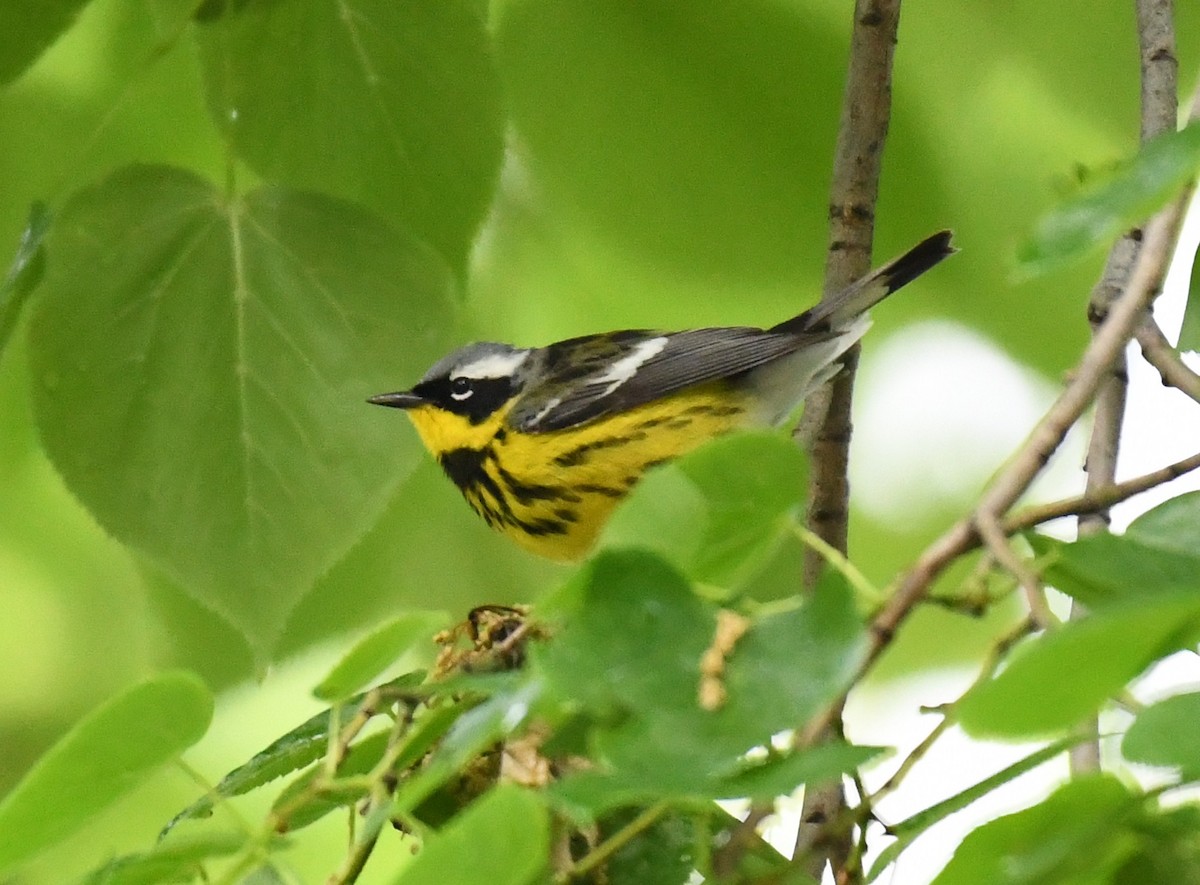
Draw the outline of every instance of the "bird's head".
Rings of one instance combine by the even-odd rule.
[[[406,410],[427,448],[436,455],[458,448],[480,448],[490,440],[511,403],[523,388],[526,377],[524,370],[532,350],[493,342],[482,342],[465,346],[439,359],[410,390],[382,394],[368,398],[369,403]]]

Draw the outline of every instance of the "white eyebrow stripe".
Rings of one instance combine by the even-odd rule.
[[[596,379],[595,383],[609,383],[607,388],[600,394],[601,397],[610,395],[620,386],[635,376],[639,368],[646,362],[661,352],[669,341],[665,335],[643,341],[636,345],[630,353],[610,365],[607,371]]]
[[[528,357],[530,352],[526,350],[513,353],[499,353],[489,354],[468,364],[458,367],[451,374],[451,378],[464,377],[475,379],[492,379],[508,377],[514,373],[524,362]]]

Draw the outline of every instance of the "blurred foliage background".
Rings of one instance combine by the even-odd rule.
[[[835,0],[649,1],[634,6],[613,0],[466,0],[393,5],[382,0],[269,0],[223,17],[220,4],[157,0],[62,0],[39,7],[9,3],[0,17],[0,240],[14,251],[35,200],[77,223],[50,236],[47,277],[0,356],[0,792],[72,721],[136,676],[170,666],[190,667],[227,696],[213,744],[235,760],[304,713],[263,698],[305,694],[311,653],[406,607],[461,611],[475,603],[532,600],[567,573],[505,544],[470,513],[397,416],[359,404],[369,394],[407,386],[440,351],[479,338],[534,344],[608,328],[777,323],[817,298],[825,252],[828,187],[850,23],[849,4]],[[1011,255],[1036,218],[1087,175],[1133,153],[1137,140],[1138,62],[1131,4],[926,0],[905,7],[895,68],[894,109],[878,210],[877,259],[888,258],[937,228],[953,227],[963,254],[877,313],[866,354],[906,325],[938,316],[964,325],[1053,383],[1071,365],[1088,333],[1083,306],[1102,259],[1026,283],[1011,279]],[[196,324],[224,322],[221,302],[237,284],[210,278],[193,293],[214,312],[177,316],[162,363],[98,377],[84,352],[119,300],[112,262],[91,234],[117,226],[137,243],[174,231],[180,207],[220,226],[239,216],[212,209],[233,180],[239,196],[267,186],[251,213],[307,260],[340,255],[358,269],[325,274],[353,293],[354,334],[328,343],[343,374],[314,400],[302,366],[264,359],[258,368],[300,412],[337,429],[298,460],[277,463],[291,485],[326,489],[308,505],[302,533],[275,539],[265,576],[239,572],[199,595],[151,549],[163,540],[203,545],[207,515],[162,498],[174,478],[114,468],[100,449],[80,461],[77,445],[116,425],[105,393],[155,371],[156,454],[192,465],[203,485],[221,470],[208,433],[223,426],[220,377],[190,377]],[[973,497],[973,484],[899,524],[854,511],[851,528],[853,560],[882,584]],[[161,821],[189,786],[174,782],[148,788],[100,827],[47,856],[26,881],[48,882],[110,850],[126,828]],[[918,617],[890,672],[951,662],[989,630],[961,620],[932,662],[920,631],[947,631],[939,614]],[[193,196],[159,205],[112,174],[133,164],[167,165]],[[1178,6],[1181,83],[1192,83],[1200,59],[1200,7]],[[289,278],[264,232],[260,265],[286,314],[286,280],[303,289],[305,267]],[[155,205],[164,226],[140,230],[134,220]],[[229,551],[229,560],[256,560],[256,551]]]

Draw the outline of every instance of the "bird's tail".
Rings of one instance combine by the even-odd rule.
[[[837,330],[845,327],[886,297],[932,268],[957,250],[951,243],[952,231],[943,230],[928,237],[899,257],[874,270],[831,297],[823,300],[811,309],[774,327],[769,331],[793,333]]]

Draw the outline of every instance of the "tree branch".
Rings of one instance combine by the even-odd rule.
[[[955,559],[979,545],[978,520],[990,517],[1009,529],[1015,523],[1002,517],[1026,490],[1062,442],[1068,429],[1075,423],[1092,400],[1114,361],[1134,334],[1161,285],[1190,195],[1190,190],[1157,214],[1147,225],[1142,247],[1128,286],[1113,304],[1108,317],[1085,351],[1067,387],[1035,427],[1030,436],[985,491],[975,511],[959,520],[922,553],[910,569],[901,577],[892,596],[871,622],[868,649],[852,683],[857,685],[891,643],[899,627],[926,596],[931,585]],[[810,721],[802,732],[808,736],[834,720],[845,695]],[[1169,467],[1163,480],[1179,474]],[[1133,494],[1143,489],[1139,486],[1128,493]],[[1126,491],[1134,484],[1124,484]]]
[[[824,283],[825,298],[842,289],[869,271],[882,156],[890,119],[892,66],[901,0],[856,0],[848,71],[834,160],[830,205],[830,236]],[[808,528],[842,554],[847,551],[848,498],[848,450],[852,430],[851,400],[858,355],[857,345],[843,357],[844,370],[832,381],[822,419],[809,445],[810,469]],[[851,832],[831,839],[825,824],[839,819],[847,806],[840,782],[806,791],[793,856],[819,882],[828,859],[836,871],[844,866],[852,846]],[[825,560],[811,547],[805,554],[805,585],[812,588]]]
[[[1175,130],[1177,121],[1177,68],[1173,22],[1173,0],[1135,0],[1140,57],[1141,91],[1140,139],[1143,144],[1155,136]],[[1115,359],[1110,375],[1102,382],[1096,401],[1093,426],[1085,465],[1087,494],[1114,483],[1128,388],[1128,374],[1124,352]],[[1126,287],[1139,249],[1142,230],[1135,229],[1122,236],[1113,247],[1101,279],[1090,295],[1088,317],[1095,335],[1116,295]],[[1096,771],[1101,767],[1098,719],[1094,717],[1082,726],[1087,737],[1069,751],[1070,768],[1073,775]],[[1109,512],[1102,510],[1079,517],[1078,530],[1081,536],[1106,531],[1109,523]],[[1070,617],[1076,619],[1085,615],[1085,609],[1073,600]]]

